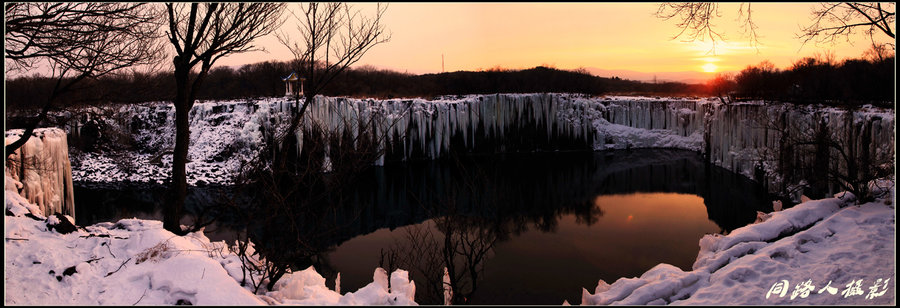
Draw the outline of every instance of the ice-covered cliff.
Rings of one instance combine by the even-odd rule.
[[[31,137],[23,146],[7,156],[5,168],[7,190],[15,191],[32,203],[37,205],[42,211],[41,215],[49,216],[55,213],[60,213],[75,217],[71,164],[70,164],[66,134],[64,130],[57,128],[39,128],[34,130]],[[23,136],[24,130],[10,130],[5,133],[6,145],[14,142]]]
[[[713,102],[700,102],[698,111],[704,115],[704,150],[710,162],[725,168],[770,185],[769,191],[788,191],[794,186],[835,177],[864,178],[863,172],[871,172],[864,165],[874,168],[891,169],[894,159],[894,111],[865,106],[851,111],[832,107],[755,102],[728,104]],[[820,198],[843,190],[832,183],[818,193]]]
[[[852,112],[830,107],[755,102],[724,104],[717,100],[628,97],[587,97],[578,94],[539,94],[503,94],[444,97],[436,99],[359,99],[318,96],[308,109],[303,124],[307,135],[312,131],[324,132],[344,147],[374,146],[383,154],[373,163],[380,164],[390,160],[435,159],[452,152],[524,152],[580,149],[677,148],[704,152],[710,162],[757,180],[770,182],[770,191],[782,190],[811,176],[812,161],[798,146],[785,148],[790,142],[799,143],[812,132],[825,131],[837,140],[846,153],[874,158],[893,157],[893,111],[865,107]],[[191,113],[191,143],[188,170],[189,183],[228,183],[231,170],[254,155],[254,151],[288,122],[291,112],[297,108],[292,101],[280,97],[257,100],[196,103]],[[153,163],[146,168],[137,163],[123,171],[111,157],[89,153],[77,156],[76,179],[90,181],[163,181],[167,176],[171,159],[166,153],[173,145],[173,106],[162,103],[151,103],[119,109],[117,120],[109,122],[132,134],[140,151],[124,161]],[[300,154],[318,147],[301,132],[297,135]],[[846,163],[831,159],[825,160],[831,169],[846,168]],[[786,174],[792,165],[798,174]]]

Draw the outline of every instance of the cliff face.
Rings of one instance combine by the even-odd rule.
[[[848,168],[847,163],[826,157],[841,154],[882,161],[893,155],[894,111],[864,107],[851,112],[830,107],[753,102],[726,105],[715,100],[626,97],[590,98],[578,94],[504,94],[459,96],[434,99],[396,99],[384,100],[317,97],[305,115],[303,132],[297,134],[297,154],[317,156],[329,165],[338,148],[376,147],[382,153],[373,163],[419,159],[437,159],[453,152],[472,153],[523,152],[583,149],[670,148],[688,149],[704,153],[709,162],[769,185],[769,191],[783,191],[820,175],[815,170],[840,170]],[[261,144],[279,132],[296,109],[292,101],[280,97],[253,101],[200,102],[192,109],[189,182],[228,183],[228,172],[251,157]],[[174,109],[168,104],[156,103],[122,108],[113,123],[134,136],[139,149],[131,161],[152,160],[158,164],[158,169],[135,168],[127,174],[121,173],[98,156],[91,154],[77,159],[109,171],[99,175],[76,170],[76,178],[89,181],[122,180],[161,182],[168,174],[168,157],[162,154],[172,146]],[[838,144],[814,160],[807,143],[817,132]],[[322,132],[332,140],[326,147],[321,144]],[[73,124],[71,131],[77,132],[80,124]]]
[[[13,153],[7,156],[5,171],[7,181],[13,181],[6,184],[7,190],[13,190],[30,202],[36,204],[41,210],[43,215],[47,216],[58,213],[75,217],[72,178],[72,171],[69,158],[68,147],[65,130],[57,128],[41,128],[35,130],[31,138],[20,148]],[[10,130],[5,133],[6,144],[10,144],[20,138],[24,132],[23,130]]]
[[[894,115],[892,110],[865,107],[850,111],[831,107],[811,106],[800,106],[776,103],[754,103],[727,105],[709,102],[700,104],[705,117],[704,150],[710,162],[735,172],[769,185],[769,191],[791,191],[798,185],[819,186],[803,193],[816,194],[818,199],[843,190],[834,183],[826,183],[828,178],[842,177],[853,178],[873,178],[870,173],[880,169],[892,169],[889,165],[894,165]]]

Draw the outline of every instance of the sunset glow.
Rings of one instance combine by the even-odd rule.
[[[796,36],[801,26],[809,23],[809,12],[819,3],[753,3],[753,21],[758,25],[759,45],[752,46],[737,21],[740,3],[720,3],[720,16],[713,23],[728,41],[683,41],[687,38],[671,39],[679,32],[675,20],[666,21],[653,16],[657,8],[656,3],[390,3],[383,21],[392,34],[391,42],[373,47],[356,65],[366,65],[417,74],[464,70],[478,70],[498,67],[510,69],[530,68],[541,65],[565,69],[588,68],[645,72],[683,72],[706,73],[737,71],[768,59],[779,68],[788,67],[798,59],[827,51],[833,52],[838,60],[850,57],[859,57],[871,44],[861,31],[851,38],[855,44],[840,42],[836,45],[817,46],[811,43],[804,46]],[[268,53],[258,52],[234,55],[220,61],[220,65],[237,65],[268,60],[287,60],[293,56],[273,36],[258,39],[257,45],[266,49]],[[368,15],[374,10],[375,3],[357,3],[352,6]],[[282,28],[292,32],[295,21],[290,20]],[[717,61],[695,61],[709,56]],[[296,2],[288,7],[298,10]]]

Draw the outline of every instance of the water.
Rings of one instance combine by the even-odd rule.
[[[357,181],[327,199],[332,205],[321,216],[302,212],[296,216],[307,227],[283,233],[284,221],[256,225],[257,245],[272,247],[271,251],[299,251],[282,257],[302,268],[311,264],[327,278],[327,285],[332,288],[338,271],[341,275],[341,291],[354,291],[372,281],[372,272],[376,266],[407,269],[417,286],[416,299],[420,304],[442,304],[442,268],[450,268],[456,303],[489,304],[543,304],[580,303],[581,287],[593,291],[599,278],[611,283],[622,277],[636,277],[657,264],[668,263],[689,271],[699,249],[698,241],[704,234],[726,232],[755,221],[756,211],[771,211],[759,186],[721,168],[704,164],[697,153],[678,150],[628,150],[605,152],[568,152],[492,155],[437,161],[415,162],[377,167],[360,174]],[[159,219],[159,201],[163,188],[110,189],[88,188],[78,184],[75,194],[76,204],[106,204],[90,210],[78,205],[79,224],[133,217]],[[187,204],[212,204],[221,193],[220,188],[193,188]],[[229,239],[230,232],[210,233],[210,239]],[[127,200],[127,207],[115,208],[116,200]],[[292,238],[309,238],[305,243],[294,245]]]

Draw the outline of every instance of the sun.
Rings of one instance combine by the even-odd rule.
[[[713,73],[717,71],[718,70],[718,66],[712,63],[706,63],[701,67],[704,72]]]

